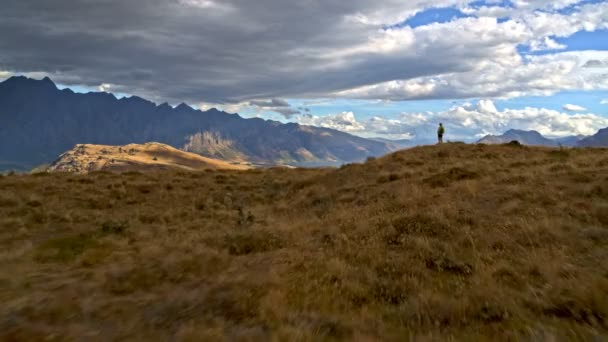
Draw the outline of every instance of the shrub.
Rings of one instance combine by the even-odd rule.
[[[34,200],[36,199],[32,200],[31,200],[26,203],[29,207],[33,207],[34,208],[42,206],[42,202],[39,200]]]
[[[19,202],[16,199],[5,194],[0,193],[0,207],[13,207],[17,206]]]
[[[105,234],[122,234],[126,232],[129,226],[127,222],[109,221],[107,221],[103,223],[101,228],[101,232]]]
[[[234,233],[226,236],[224,240],[224,245],[232,255],[244,255],[272,251],[283,247],[283,241],[276,234],[265,231],[254,231],[250,232]]]
[[[429,269],[441,272],[449,273],[462,276],[471,276],[473,273],[473,266],[467,263],[453,260],[449,258],[445,257],[436,257],[434,258],[430,258],[426,260],[426,265]]]
[[[563,162],[567,160],[570,156],[570,150],[566,149],[567,148],[560,147],[559,150],[553,150],[548,152],[548,155],[559,161]]]
[[[35,256],[35,259],[40,262],[67,262],[71,261],[81,254],[87,249],[97,245],[93,235],[89,234],[78,234],[78,235],[56,238],[47,241],[37,248]]]
[[[504,144],[505,146],[516,147],[521,147],[523,146],[520,142],[516,140],[513,140],[509,142]]]
[[[436,174],[423,180],[424,183],[428,184],[433,187],[447,187],[452,183],[458,181],[466,180],[470,180],[479,178],[479,174],[475,172],[464,169],[457,167],[452,168],[446,172]]]
[[[393,220],[392,225],[399,235],[422,235],[430,237],[442,237],[447,238],[451,233],[450,227],[449,227],[430,216],[423,214],[417,214],[410,216],[402,216]]]

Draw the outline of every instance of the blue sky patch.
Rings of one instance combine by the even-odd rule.
[[[566,52],[567,51],[594,50],[608,50],[608,30],[600,30],[592,32],[582,31],[578,32],[571,36],[566,38],[556,38],[555,40],[559,43],[567,46]]]
[[[550,37],[559,44],[565,46],[565,48],[556,51],[562,52],[571,51],[598,50],[608,50],[608,30],[600,30],[591,32],[585,31],[580,31],[568,37]],[[527,54],[534,55],[542,55],[555,53],[556,50],[551,50],[531,51],[528,46],[519,46],[518,51],[523,55]]]
[[[412,17],[401,23],[394,25],[386,27],[386,29],[394,28],[398,28],[408,26],[414,28],[430,24],[437,23],[442,23],[449,22],[455,19],[469,17],[469,16],[463,13],[458,9],[450,7],[451,8],[434,8],[423,11],[418,13]]]

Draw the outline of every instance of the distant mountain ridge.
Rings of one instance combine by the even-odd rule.
[[[503,134],[498,136],[494,135],[488,135],[478,141],[478,143],[485,144],[501,144],[510,142],[515,140],[525,145],[548,146],[556,146],[557,142],[547,138],[543,137],[539,132],[535,131],[530,131],[516,130],[512,129],[507,131]]]
[[[412,140],[406,139],[393,140],[380,137],[372,137],[371,140],[382,142],[388,144],[392,149],[397,150],[415,146],[416,144],[417,143]]]
[[[578,145],[582,147],[608,147],[608,128],[607,128],[599,130],[595,135],[594,135],[581,140]]]
[[[94,93],[80,94],[67,89],[59,90],[50,78],[35,80],[24,77],[11,77],[0,84],[0,169],[15,168],[24,169],[51,162],[64,152],[79,144],[122,145],[155,141],[213,158],[269,164],[306,165],[325,165],[364,160],[367,156],[385,155],[393,149],[386,143],[366,139],[335,130],[259,119],[245,119],[236,114],[230,114],[214,109],[203,112],[182,104],[174,108],[165,103],[158,105],[136,96],[118,99],[114,95],[106,93]]]
[[[575,147],[580,146],[580,142],[588,137],[589,136],[581,135],[577,135],[575,136],[570,136],[562,138],[554,139],[555,142],[559,145],[571,147]]]
[[[512,129],[501,135],[488,135],[479,140],[477,143],[484,144],[501,144],[508,143],[512,141],[517,141],[523,145],[540,146],[566,146],[573,147],[578,146],[580,141],[587,137],[583,136],[571,136],[555,139],[550,139],[543,136],[538,131],[528,131]]]

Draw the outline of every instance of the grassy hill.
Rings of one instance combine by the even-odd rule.
[[[186,340],[439,340],[603,340],[608,333],[608,149],[565,150],[511,146],[447,144],[440,146],[414,148],[361,164],[348,165],[338,169],[283,169],[195,172],[56,174],[0,177],[0,340],[111,340],[115,339]]]
[[[243,164],[230,163],[225,161],[204,157],[200,155],[179,150],[167,145],[158,143],[147,143],[145,144],[131,144],[123,146],[117,146],[82,144],[77,145],[72,149],[64,153],[47,170],[51,172],[68,172],[85,173],[97,171],[125,172],[131,171],[179,170],[200,171],[207,169],[219,169],[242,170],[251,168]]]

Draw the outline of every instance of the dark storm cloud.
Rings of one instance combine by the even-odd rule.
[[[295,115],[300,113],[299,111],[291,108],[286,107],[283,107],[279,108],[275,108],[271,110],[282,115],[286,118],[289,119]]]
[[[255,100],[250,102],[251,105],[264,108],[283,107],[290,107],[290,104],[286,101],[282,99],[271,99],[273,100],[265,101]]]
[[[345,57],[338,55],[341,51],[362,45],[385,24],[400,20],[428,4],[445,4],[457,2],[452,0],[416,1],[387,0],[382,2],[367,0],[286,1],[282,0],[224,0],[220,1],[200,0],[18,0],[2,4],[0,26],[0,71],[47,73],[58,82],[69,85],[76,84],[96,87],[102,83],[112,84],[113,91],[139,94],[158,101],[232,103],[264,98],[325,96],[334,92],[386,81],[464,70],[472,66],[461,62],[467,55],[467,51],[460,51],[450,60],[365,51]]]
[[[282,99],[272,99],[267,101],[263,100],[254,100],[249,102],[250,105],[257,107],[261,109],[273,111],[282,115],[288,119],[295,115],[300,113],[300,111],[293,108],[291,106],[288,102]]]

